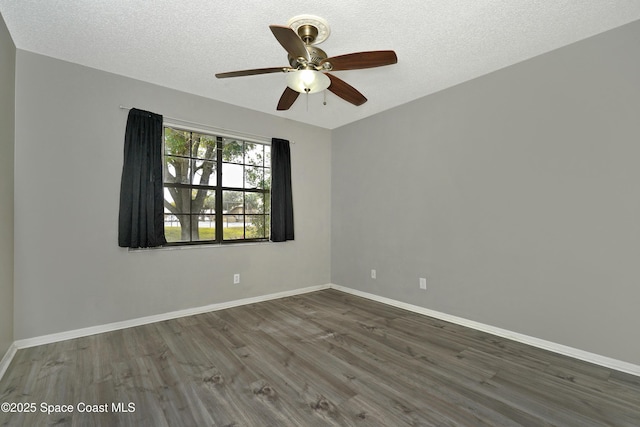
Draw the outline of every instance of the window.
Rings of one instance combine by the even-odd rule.
[[[173,245],[251,241],[264,241],[269,239],[270,213],[270,145],[164,126],[164,229],[168,244]]]

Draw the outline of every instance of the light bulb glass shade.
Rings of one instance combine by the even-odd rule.
[[[287,81],[287,86],[296,91],[302,93],[314,93],[322,91],[328,88],[331,83],[330,79],[323,73],[315,70],[296,70],[298,71],[288,73],[286,77]]]

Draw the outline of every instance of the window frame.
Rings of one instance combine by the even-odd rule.
[[[165,199],[167,186],[190,191],[189,212],[173,214],[164,205],[163,222],[163,227],[166,234],[166,217],[184,215],[189,218],[190,225],[189,240],[167,241],[166,246],[222,245],[263,242],[270,242],[271,196],[271,174],[270,151],[268,155],[269,162],[263,148],[262,165],[250,164],[246,156],[246,150],[247,144],[257,145],[270,148],[270,143],[266,141],[260,141],[240,135],[229,134],[211,129],[195,128],[191,126],[165,121],[163,127],[162,151],[163,155],[163,199]],[[215,195],[215,203],[214,207],[215,225],[214,239],[205,239],[193,240],[192,228],[194,223],[192,218],[207,215],[201,212],[193,212],[193,190],[203,190],[212,191]],[[168,152],[166,146],[166,128],[179,132],[189,132],[189,155],[186,156]],[[173,182],[168,182],[167,175],[169,166],[166,159],[171,156],[183,158],[189,162],[189,183]],[[194,184],[195,174],[193,164],[197,161],[212,161],[215,165],[215,185]],[[198,154],[193,152],[193,134],[206,136],[215,140],[215,155],[208,159],[198,157]],[[223,165],[242,165],[242,187],[223,186]],[[225,218],[231,215],[235,216],[242,215],[242,238],[225,240],[224,231]],[[235,214],[225,212],[223,194],[226,191],[242,192],[242,214]],[[248,167],[253,168],[261,168],[263,174],[269,173],[268,181],[262,180],[263,188],[247,188],[246,183],[246,172]],[[242,163],[231,161],[225,161],[223,157],[223,143],[237,142],[242,144]],[[247,217],[262,216],[263,224],[263,237],[247,237],[248,226]],[[262,213],[247,212],[247,194],[263,194]],[[198,218],[195,223],[200,223]]]

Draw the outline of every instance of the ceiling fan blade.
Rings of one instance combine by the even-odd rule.
[[[332,65],[331,71],[349,70],[370,68],[394,64],[397,63],[397,57],[394,51],[390,50],[385,50],[381,51],[372,51],[353,53],[328,58],[322,61],[321,65],[328,62]]]
[[[300,93],[292,89],[287,86],[284,91],[279,101],[276,109],[280,111],[284,110],[288,110],[296,100]]]
[[[329,92],[330,91],[346,101],[351,103],[357,106],[364,104],[367,100],[360,92],[350,85],[339,78],[328,73],[326,74],[332,82],[328,88]]]
[[[237,71],[227,72],[214,74],[218,78],[224,78],[245,76],[282,72],[289,70],[289,67],[272,67],[270,68],[266,68],[252,69]]]
[[[307,62],[311,59],[303,41],[299,37],[294,30],[289,27],[274,25],[269,25],[271,31],[278,41],[293,59],[304,58]]]

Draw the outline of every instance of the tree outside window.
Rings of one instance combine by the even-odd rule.
[[[169,244],[216,243],[231,241],[269,240],[270,189],[270,145],[205,134],[172,127],[165,127],[164,183],[165,235]]]

